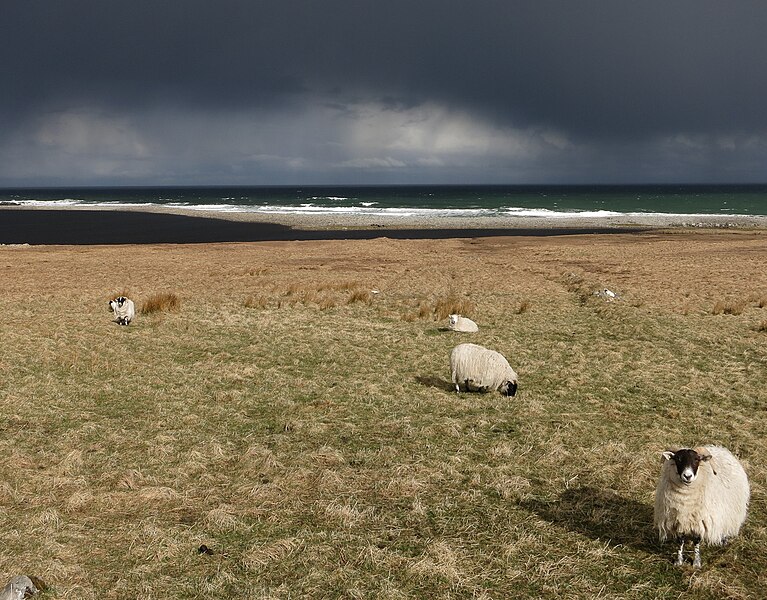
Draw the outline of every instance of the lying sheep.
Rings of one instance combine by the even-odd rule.
[[[692,449],[686,448],[663,452],[664,460],[655,495],[654,520],[661,542],[673,537],[680,543],[676,563],[681,566],[684,562],[683,552],[686,540],[690,539],[695,543],[693,567],[701,568],[700,547],[701,542],[716,545],[726,542],[727,538],[737,535],[746,518],[750,492],[748,478],[740,462],[726,448],[717,446],[705,446]]]
[[[478,327],[476,323],[470,319],[457,314],[451,314],[449,317],[449,329],[459,332],[470,333],[478,332]]]
[[[24,575],[18,575],[11,578],[7,585],[0,591],[0,600],[21,600],[30,595],[32,595],[38,592],[37,588],[30,578]]]
[[[127,326],[135,316],[135,307],[133,301],[123,296],[120,296],[109,302],[110,309],[115,315],[116,319],[115,319],[118,324]]]
[[[461,392],[461,385],[468,391],[472,391],[485,393],[495,389],[508,396],[515,396],[518,385],[518,377],[505,358],[499,353],[475,344],[465,343],[457,346],[452,350],[450,359],[452,380],[457,392]]]

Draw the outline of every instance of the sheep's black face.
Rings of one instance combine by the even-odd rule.
[[[697,476],[698,470],[700,463],[708,460],[712,457],[708,455],[702,455],[692,449],[683,449],[672,453],[668,452],[666,457],[674,461],[678,476],[682,482],[687,485],[691,484]]]
[[[119,307],[122,307],[126,300],[126,298],[124,297],[118,297],[116,300],[117,303]]]
[[[503,393],[508,397],[512,397],[516,395],[518,385],[515,381],[511,381],[505,383],[503,387]]]

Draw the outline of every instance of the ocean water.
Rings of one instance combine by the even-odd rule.
[[[0,204],[28,206],[91,206],[96,207],[147,206],[162,205],[211,211],[298,214],[357,214],[410,217],[414,216],[465,217],[505,216],[561,218],[576,217],[605,217],[637,214],[646,215],[767,215],[767,185],[724,185],[566,186],[410,186],[178,187],[48,188],[0,189]]]

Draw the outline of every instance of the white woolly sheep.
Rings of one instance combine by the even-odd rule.
[[[127,326],[135,316],[135,307],[133,301],[123,296],[120,296],[109,302],[110,309],[114,312],[116,319],[115,319],[118,324]]]
[[[24,575],[18,575],[11,578],[7,585],[0,591],[0,600],[22,600],[29,595],[33,595],[39,591],[30,578]]]
[[[452,380],[457,392],[461,392],[461,385],[468,391],[472,391],[485,393],[495,389],[508,396],[515,396],[518,385],[518,377],[505,358],[499,353],[475,344],[465,343],[453,348],[450,359]]]
[[[478,331],[478,326],[474,321],[458,314],[451,314],[449,317],[449,327],[452,331],[467,333],[473,333]]]
[[[663,452],[663,463],[655,494],[654,521],[661,542],[673,537],[679,544],[676,565],[684,564],[684,548],[687,538],[695,543],[693,567],[701,568],[700,547],[702,541],[716,546],[725,543],[727,539],[738,534],[746,518],[750,493],[748,478],[738,459],[723,446],[705,446],[692,449],[686,448]]]

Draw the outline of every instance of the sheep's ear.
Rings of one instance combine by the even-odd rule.
[[[662,452],[662,456],[663,456],[665,460],[673,460],[674,456],[674,451],[670,450],[669,450]]]

